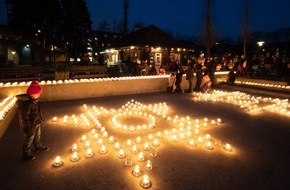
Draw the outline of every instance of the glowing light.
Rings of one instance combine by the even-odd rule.
[[[60,156],[56,156],[54,160],[53,166],[55,167],[59,167],[63,165],[63,163]]]
[[[78,152],[74,151],[71,158],[69,159],[73,162],[75,162],[79,160],[80,158],[77,153]]]
[[[231,152],[232,150],[232,149],[231,145],[227,143],[225,146],[225,150]]]
[[[107,153],[107,151],[106,146],[102,144],[101,146],[100,153],[102,154]]]
[[[138,157],[139,162],[140,161],[144,161],[145,157],[144,159],[144,155],[143,152],[139,152]]]
[[[151,185],[151,183],[149,179],[148,175],[144,175],[143,178],[143,180],[141,182],[141,186],[145,188],[149,188]]]
[[[132,174],[135,176],[140,176],[141,175],[141,171],[139,165],[135,165],[134,170],[133,168]]]
[[[77,144],[75,142],[72,147],[72,151],[77,151],[78,149]]]
[[[124,158],[125,156],[125,154],[124,149],[120,149],[119,152],[118,157],[120,158]]]
[[[152,164],[150,160],[147,160],[146,167],[145,165],[146,170],[152,170]]]
[[[85,156],[88,158],[92,157],[94,155],[91,148],[88,148],[86,152]]]

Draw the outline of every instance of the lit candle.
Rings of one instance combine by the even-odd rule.
[[[145,168],[148,170],[152,170],[152,164],[150,160],[147,160],[147,162]]]
[[[143,147],[144,150],[150,150],[150,147],[148,142],[145,142],[144,146]]]
[[[213,148],[212,144],[209,140],[209,142],[207,142],[206,147],[207,149],[212,150]]]
[[[189,144],[189,146],[196,146],[194,139],[190,139]]]
[[[179,141],[177,140],[177,136],[174,134],[172,137],[172,141],[175,142]]]
[[[128,147],[131,147],[132,146],[132,142],[131,139],[128,139],[126,143],[127,148]]]
[[[180,133],[180,139],[185,140],[186,138],[184,133]]]
[[[87,138],[86,135],[83,135],[80,141],[82,142],[86,142]]]
[[[108,132],[106,131],[103,132],[103,137],[106,137],[104,138],[108,137]]]
[[[230,152],[231,151],[232,151],[231,145],[227,143],[226,142],[225,149],[225,150]]]
[[[108,141],[110,144],[114,143],[114,137],[112,136],[110,136]]]
[[[103,145],[103,141],[100,137],[98,140],[98,144],[101,145]]]
[[[139,152],[138,157],[139,162],[140,161],[144,161],[145,157],[144,159],[144,155],[143,152]]]
[[[120,148],[120,143],[119,142],[115,142],[114,146],[114,150],[119,150]]]
[[[209,141],[213,140],[212,139],[210,134],[206,134],[205,138]]]
[[[57,121],[57,117],[53,117],[52,121],[55,122]]]
[[[71,158],[69,159],[73,162],[78,161],[80,158],[77,153],[78,152],[74,151]]]
[[[134,170],[133,168],[132,174],[135,176],[140,176],[141,175],[141,171],[139,165],[135,165]]]
[[[140,144],[141,143],[142,143],[141,137],[139,135],[136,139],[136,142]]]
[[[119,152],[118,157],[120,158],[124,158],[125,157],[125,153],[123,149],[120,149]]]
[[[91,148],[88,148],[86,152],[85,156],[88,158],[93,156],[93,153]]]
[[[148,138],[149,141],[153,139],[153,135],[151,133],[150,135],[149,133]]]
[[[102,144],[101,146],[100,153],[103,154],[107,152],[106,146]]]
[[[86,148],[90,148],[90,142],[87,140],[84,147],[84,148],[88,149]]]
[[[77,151],[78,148],[76,143],[74,143],[72,147],[72,151]]]
[[[160,138],[162,137],[162,135],[160,131],[157,132],[157,137]]]
[[[153,144],[153,146],[158,147],[160,144],[158,140],[159,139],[154,139]]]
[[[56,156],[54,160],[53,166],[56,167],[60,167],[63,163],[60,156]]]
[[[132,150],[133,153],[137,153],[138,151],[137,146],[135,145],[133,145]]]
[[[168,130],[165,130],[164,133],[166,135],[170,134],[169,133]]]
[[[147,188],[151,186],[151,183],[148,176],[146,175],[145,174],[141,183],[141,186],[145,188]]]
[[[202,137],[198,137],[198,143],[203,143],[203,141]]]

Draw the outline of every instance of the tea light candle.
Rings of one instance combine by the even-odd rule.
[[[157,138],[161,138],[162,136],[161,132],[159,130],[157,133]]]
[[[87,138],[86,135],[83,135],[80,141],[82,142],[86,142]]]
[[[87,140],[84,147],[84,148],[88,149],[86,148],[90,148],[90,142]]]
[[[85,155],[87,158],[92,157],[94,155],[91,148],[88,148]]]
[[[172,137],[172,141],[175,142],[179,141],[177,140],[177,136],[174,134]]]
[[[138,150],[136,145],[133,145],[132,150],[133,153],[138,153]]]
[[[145,174],[141,183],[141,186],[145,188],[149,188],[151,185],[151,183],[148,176],[146,175]]]
[[[55,122],[57,121],[57,117],[55,117],[57,116],[53,117],[52,121]]]
[[[120,149],[119,152],[118,157],[120,158],[124,158],[125,157],[125,153],[123,149]]]
[[[55,167],[59,167],[63,165],[63,163],[60,156],[56,156],[54,160],[53,166]]]
[[[145,142],[144,146],[143,147],[144,150],[150,150],[150,147],[148,142]]]
[[[147,139],[150,141],[153,139],[153,135],[151,134],[149,134]]]
[[[73,151],[72,157],[69,159],[73,162],[75,162],[79,160],[80,158],[77,153],[76,150],[74,153]]]
[[[140,144],[141,143],[142,143],[141,137],[139,135],[136,139],[136,142]]]
[[[213,140],[212,139],[210,134],[206,134],[205,138],[209,141]]]
[[[206,143],[206,148],[210,150],[214,149],[213,148],[212,143],[210,141]]]
[[[194,139],[190,139],[189,144],[189,146],[196,146]]]
[[[72,151],[77,151],[78,148],[76,143],[74,143],[72,147]]]
[[[143,152],[139,152],[138,157],[139,162],[140,161],[144,161],[145,157],[144,159],[144,155]]]
[[[119,150],[120,148],[120,143],[119,142],[115,142],[114,146],[114,150]]]
[[[158,147],[160,144],[158,140],[159,139],[154,139],[153,144],[153,146]]]
[[[108,141],[110,144],[114,143],[114,137],[112,136],[110,136]]]
[[[101,145],[100,153],[103,154],[107,152],[107,150],[105,145]]]
[[[98,140],[98,144],[101,145],[103,145],[103,141],[100,137]]]
[[[145,168],[148,170],[152,170],[152,164],[150,160],[147,160],[147,162]]]
[[[135,165],[134,170],[133,168],[132,174],[135,176],[140,176],[141,175],[141,171],[139,165]]]
[[[132,142],[131,139],[128,139],[126,143],[127,148],[128,147],[131,147],[132,146]]]
[[[232,152],[232,148],[230,144],[226,143],[225,148],[225,150],[230,152],[231,150]]]

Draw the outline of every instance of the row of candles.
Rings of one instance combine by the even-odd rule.
[[[3,99],[0,103],[0,122],[3,121],[6,115],[11,109],[15,104],[17,100],[16,97],[15,97],[11,95],[12,96],[9,96]]]
[[[88,109],[88,106],[84,104],[83,107],[86,111],[87,115],[81,114],[82,120],[88,122],[88,126],[96,126],[91,130],[90,135],[83,135],[79,141],[83,143],[82,147],[86,150],[84,156],[88,158],[92,157],[94,154],[94,150],[93,146],[97,145],[99,154],[105,154],[110,150],[107,146],[111,144],[114,151],[117,151],[117,157],[121,159],[126,158],[125,165],[132,165],[131,156],[135,157],[140,163],[146,160],[146,153],[148,153],[152,158],[157,156],[155,149],[162,145],[164,140],[168,140],[174,142],[186,142],[191,147],[197,146],[201,145],[210,150],[212,150],[215,145],[221,146],[221,141],[214,141],[210,134],[206,134],[203,138],[200,134],[200,130],[207,127],[209,125],[218,125],[222,123],[221,119],[209,120],[208,118],[192,120],[189,116],[183,117],[176,115],[172,117],[167,116],[168,106],[164,103],[156,104],[147,106],[133,100],[132,100],[120,109],[116,110],[112,109],[108,110],[102,107],[98,108],[93,105],[92,110]],[[172,130],[167,129],[162,132],[158,131],[155,136],[151,133],[145,137],[137,136],[135,140],[127,139],[123,146],[112,136],[110,136],[105,127],[103,127],[97,117],[102,116],[102,114],[109,114],[117,117],[131,116],[144,118],[144,117],[148,118],[149,122],[156,124],[156,119],[149,111],[165,119],[173,125],[178,126],[171,129]],[[70,161],[75,162],[80,159],[78,152],[80,149],[75,142],[71,148],[72,154]],[[145,188],[151,186],[151,182],[149,179],[148,175],[144,175],[140,184]],[[132,170],[132,175],[137,176],[142,176],[140,166],[138,163]],[[58,167],[62,165],[61,156],[57,156],[54,161],[53,166]],[[153,169],[152,161],[148,159],[145,165],[145,169],[149,171]],[[223,149],[229,152],[233,149],[230,144],[224,144]],[[63,120],[66,120],[66,124],[68,124],[68,116],[65,116]],[[57,117],[54,117],[52,121],[57,122]],[[72,115],[72,118],[76,118],[78,116]],[[89,124],[91,120],[94,124]],[[114,124],[114,119],[111,120]],[[163,114],[156,114],[159,112]],[[74,119],[70,119],[72,120],[74,123]]]
[[[247,85],[258,86],[270,88],[274,88],[285,89],[290,89],[290,86],[282,85],[275,84],[263,83],[254,82],[242,81],[236,80],[235,83],[240,84]]]
[[[194,93],[194,101],[208,101],[221,102],[235,105],[245,110],[249,113],[255,113],[263,111],[268,111],[282,114],[283,115],[290,116],[290,107],[289,100],[287,99],[271,98],[267,98],[251,96],[245,93],[236,91],[237,92],[227,92],[215,90],[210,94],[198,93]]]
[[[107,81],[126,80],[146,79],[163,78],[167,78],[170,76],[168,75],[149,75],[145,76],[130,76],[118,77],[106,78],[102,78],[76,79],[57,80],[49,80],[43,81],[45,80],[40,81],[40,84],[43,85],[58,84],[62,84],[86,82],[92,82]],[[28,82],[22,81],[24,82],[14,82],[0,83],[0,87],[4,87],[19,86],[29,86],[31,82],[32,81]]]

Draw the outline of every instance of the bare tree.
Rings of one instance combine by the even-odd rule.
[[[245,26],[242,38],[243,38],[243,53],[246,57],[247,53],[247,50],[246,50],[248,38],[249,38],[249,22],[250,6],[250,0],[247,0],[246,8],[245,13]]]
[[[123,25],[124,24],[123,28],[123,32],[125,35],[128,31],[128,14],[129,0],[124,0],[123,6],[124,10],[124,21]]]
[[[210,55],[210,51],[214,44],[216,39],[214,32],[212,21],[212,10],[211,12],[212,4],[212,0],[206,0],[206,9],[205,26],[205,30],[204,34],[202,38],[202,42],[206,48],[206,54],[208,58]]]

